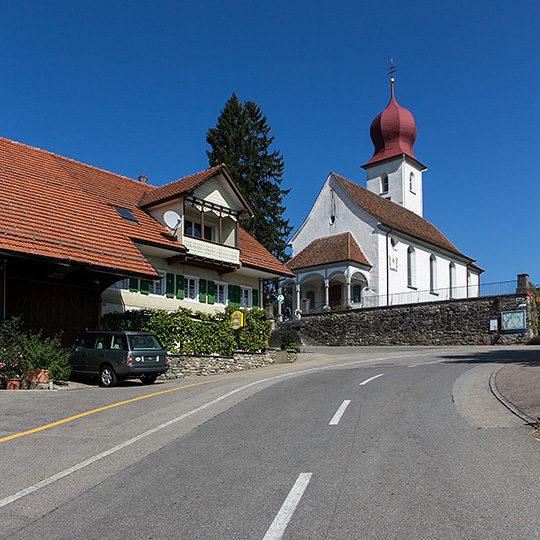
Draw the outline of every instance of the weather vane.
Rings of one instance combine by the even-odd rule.
[[[397,71],[397,67],[394,65],[393,60],[392,58],[390,67],[387,72],[387,76],[388,74],[390,77],[390,81],[393,85],[394,82],[394,79],[393,74]]]

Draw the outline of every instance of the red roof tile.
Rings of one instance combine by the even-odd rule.
[[[319,238],[312,242],[305,248],[286,263],[287,267],[292,270],[327,264],[345,262],[356,262],[367,266],[371,266],[362,252],[351,233],[349,232],[340,234]]]
[[[292,277],[293,273],[274,256],[244,230],[240,228],[239,240],[240,258],[242,265],[263,270],[284,276]]]
[[[213,168],[176,182],[159,188],[90,166],[29,146],[0,138],[0,250],[69,261],[127,275],[134,274],[157,277],[155,269],[136,247],[136,243],[149,244],[176,251],[187,250],[162,225],[138,206],[141,200],[160,200],[171,190],[177,193],[180,185],[195,186],[215,173],[220,167]],[[254,266],[279,274],[289,272],[284,266],[258,244],[254,248],[253,241],[244,237],[241,241],[247,251],[241,255],[247,264],[258,261]],[[128,210],[137,221],[126,220],[115,210],[115,206]]]

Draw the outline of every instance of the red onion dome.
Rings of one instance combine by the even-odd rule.
[[[416,139],[416,128],[413,116],[408,110],[398,105],[394,96],[394,85],[392,81],[391,88],[391,99],[387,106],[373,121],[370,128],[370,136],[375,148],[373,156],[364,166],[399,155],[405,154],[416,160],[413,151],[413,146]]]

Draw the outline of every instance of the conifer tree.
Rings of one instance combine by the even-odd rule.
[[[255,214],[253,218],[241,221],[241,226],[267,249],[283,262],[289,258],[285,253],[288,237],[292,229],[288,220],[282,216],[286,208],[282,205],[283,197],[291,191],[281,189],[282,176],[284,168],[283,158],[277,150],[269,151],[274,139],[270,134],[271,128],[261,110],[253,101],[239,102],[234,92],[227,101],[218,118],[216,127],[208,130],[206,140],[211,147],[207,153],[211,167],[224,163],[252,206]]]

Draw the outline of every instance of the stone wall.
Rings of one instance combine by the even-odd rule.
[[[266,351],[260,352],[244,352],[242,351],[234,352],[232,357],[226,357],[210,355],[169,355],[169,360],[170,368],[162,377],[168,379],[179,379],[183,378],[218,374],[236,372],[263,366],[282,363],[293,363],[296,359],[296,352],[292,350],[283,351],[274,349],[267,349]]]
[[[301,320],[280,324],[291,325],[291,330],[301,339],[303,345],[316,343],[328,346],[429,345],[464,345],[523,344],[539,333],[536,324],[536,307],[532,297],[525,295],[512,294],[500,296],[373,308],[304,315]],[[500,329],[500,314],[504,311],[515,311],[526,309],[528,328],[525,333],[503,333]],[[499,330],[490,332],[490,319],[498,319]]]

